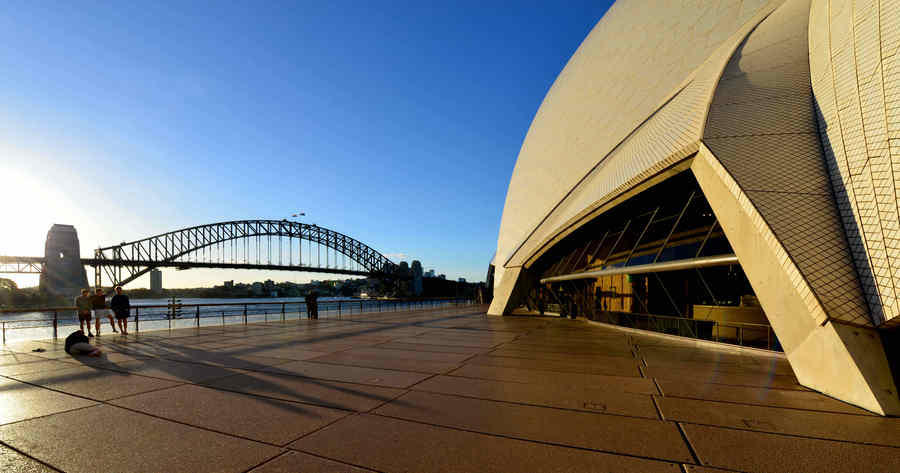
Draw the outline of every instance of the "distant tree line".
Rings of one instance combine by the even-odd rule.
[[[15,282],[7,278],[0,278],[0,308],[22,308],[56,306],[67,306],[72,305],[73,301],[66,297],[54,295],[45,292],[41,292],[38,288],[19,288]]]

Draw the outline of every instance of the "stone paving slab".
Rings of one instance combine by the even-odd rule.
[[[375,471],[333,461],[296,451],[287,452],[276,458],[250,471],[249,473],[295,473],[299,472],[306,473],[361,473],[371,471]]]
[[[397,370],[428,374],[441,374],[446,373],[460,366],[461,363],[432,361],[398,358],[380,358],[364,355],[356,355],[343,352],[328,355],[310,360],[315,362],[341,365],[360,366],[390,370]]]
[[[556,361],[572,363],[588,363],[603,362],[607,360],[615,363],[617,358],[623,358],[629,360],[637,360],[631,350],[624,350],[614,353],[609,353],[590,355],[582,355],[560,352],[549,352],[509,348],[508,344],[489,352],[488,355],[536,360]]]
[[[775,433],[791,434],[802,436],[900,447],[900,418],[891,418],[876,416],[864,416],[734,404],[678,398],[658,397],[657,403],[664,418],[670,420]]]
[[[589,449],[676,461],[692,461],[693,457],[674,423],[648,419],[581,412],[522,405],[420,392],[411,392],[375,410],[377,414],[432,424],[509,437]]]
[[[187,363],[198,363],[213,366],[228,368],[251,370],[258,370],[276,367],[293,361],[288,359],[249,355],[233,355],[216,352],[193,352],[159,356],[161,359],[171,361]]]
[[[584,472],[651,473],[658,472],[677,473],[681,471],[678,464],[576,449],[562,448],[549,445],[444,428],[418,423],[369,415],[357,415],[346,418],[292,444],[293,448],[354,464],[366,465],[379,471],[402,472],[478,472],[487,473],[532,472]]]
[[[83,397],[102,401],[176,386],[181,383],[136,375],[130,373],[82,366],[69,369],[21,375],[15,375],[14,379]]]
[[[126,362],[113,365],[105,365],[103,369],[110,369],[128,372],[140,375],[180,382],[200,383],[214,379],[233,375],[238,372],[234,369],[198,363],[184,363],[175,361],[154,359]]]
[[[486,349],[495,347],[502,342],[472,340],[462,339],[455,337],[443,337],[422,335],[414,337],[400,338],[395,340],[396,342],[416,344],[447,346],[466,347],[472,349]]]
[[[893,472],[900,471],[900,449],[896,448],[781,435],[687,424],[683,426],[687,437],[696,452],[701,463],[705,465],[742,471],[763,472]]]
[[[102,405],[7,425],[0,426],[0,441],[5,443],[61,470],[76,473],[115,472],[119,473],[140,472],[193,473],[202,471],[243,472],[280,453],[279,448],[159,419],[108,405]]]
[[[460,354],[436,352],[384,348],[381,344],[373,347],[355,348],[341,352],[341,354],[377,358],[396,360],[397,359],[404,360],[427,361],[442,362],[458,364],[472,357],[468,354]]]
[[[560,354],[564,355],[589,356],[597,355],[604,356],[618,355],[625,356],[632,356],[630,347],[620,343],[610,346],[606,346],[595,344],[586,345],[566,344],[554,344],[526,343],[517,341],[502,345],[503,349],[533,352],[543,352]]]
[[[113,400],[112,404],[183,423],[276,445],[284,445],[349,414],[345,411],[278,400],[249,396],[192,385],[184,385],[179,387]]]
[[[45,389],[11,379],[0,379],[0,424],[6,424],[66,411],[88,407],[96,404],[97,402]]]
[[[664,396],[691,398],[756,405],[848,413],[864,415],[874,415],[865,410],[812,391],[784,390],[758,387],[754,388],[748,387],[701,383],[690,381],[661,379],[657,381]]]
[[[8,364],[4,366],[0,366],[0,375],[6,376],[10,376],[22,374],[51,371],[71,368],[73,365],[65,361],[50,360],[38,357],[33,357],[28,361],[22,362],[17,364],[15,363]]]
[[[327,380],[364,384],[397,388],[407,388],[429,377],[429,374],[346,365],[340,365],[312,362],[296,361],[278,365],[259,370],[270,373],[297,376]]]
[[[552,384],[556,385],[580,387],[584,386],[602,388],[640,394],[659,394],[653,380],[647,378],[599,375],[576,373],[565,373],[549,371],[467,364],[449,373],[448,375],[474,378],[537,384]]]
[[[489,349],[452,346],[447,346],[428,344],[409,343],[397,342],[388,342],[374,346],[376,348],[393,349],[414,351],[444,353],[451,353],[471,356],[485,352]]]
[[[793,376],[782,376],[758,372],[725,372],[717,370],[708,370],[704,371],[685,369],[680,370],[648,366],[643,369],[646,376],[661,379],[689,380],[698,383],[720,384],[740,386],[772,388],[788,390],[792,389],[805,391],[809,389],[800,385]]]
[[[230,347],[210,348],[213,352],[236,356],[246,356],[250,355],[260,357],[277,358],[294,361],[299,361],[322,356],[327,354],[326,352],[307,350],[289,346],[269,348],[258,348],[250,346],[228,346]]]
[[[471,364],[528,369],[536,369],[549,371],[607,375],[640,377],[639,360],[620,357],[598,357],[590,362],[571,362],[556,360],[529,359],[513,357],[497,356],[478,356],[467,361]]]
[[[747,360],[742,360],[738,363],[722,363],[716,365],[716,371],[728,373],[759,373],[772,374],[794,378],[793,370],[787,362],[775,362],[767,363],[761,360],[751,358]],[[660,360],[652,360],[648,361],[644,360],[648,367],[669,370],[677,372],[690,371],[705,371],[709,370],[709,363],[700,361]]]
[[[10,473],[49,473],[57,471],[39,462],[19,453],[14,450],[0,444],[0,471]]]
[[[406,391],[358,384],[353,384],[299,377],[257,372],[248,372],[241,374],[208,382],[207,385],[217,388],[272,398],[356,411],[367,411],[395,398]]]
[[[0,452],[1,472],[56,467],[63,471],[232,471],[264,473],[287,471],[659,471],[712,473],[719,471],[899,471],[897,418],[883,418],[797,385],[784,356],[641,333],[560,318],[485,317],[473,307],[354,315],[352,320],[324,319],[178,329],[91,339],[107,353],[105,360],[65,356],[61,339],[12,343],[0,349],[0,425]],[[99,445],[120,446],[128,451],[116,457],[117,449]]]
[[[426,380],[414,386],[414,390],[462,396],[475,398],[585,411],[617,414],[658,419],[658,413],[650,396],[584,386],[580,387],[517,383],[439,375]]]

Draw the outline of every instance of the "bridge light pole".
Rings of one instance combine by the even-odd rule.
[[[303,266],[302,257],[302,225],[300,221],[300,217],[304,217],[306,212],[299,212],[291,214],[292,218],[296,219],[296,223],[301,224],[299,228],[298,254],[299,264],[301,266]],[[289,253],[289,258],[292,258],[292,242],[291,244],[291,250]],[[292,260],[288,263],[292,265]]]

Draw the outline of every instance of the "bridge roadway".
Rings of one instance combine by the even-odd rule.
[[[94,250],[94,258],[74,259],[80,253],[74,227],[63,225],[54,225],[48,235],[44,258],[34,257],[0,256],[0,273],[46,273],[54,279],[67,279],[54,284],[61,287],[47,288],[52,292],[58,292],[72,286],[81,287],[77,273],[83,272],[83,264],[94,267],[94,285],[101,288],[104,274],[111,285],[124,285],[159,267],[173,267],[181,269],[199,268],[264,269],[370,276],[389,276],[399,267],[380,252],[360,241],[339,232],[315,225],[285,220],[239,220],[198,225]],[[308,264],[302,264],[305,254]]]
[[[80,260],[82,265],[96,267],[100,266],[123,267],[141,266],[148,267],[172,267],[180,269],[203,268],[238,269],[273,270],[314,272],[366,276],[370,276],[370,272],[350,269],[293,265],[262,264],[250,263],[164,261],[138,260],[123,260],[83,258]],[[47,262],[45,257],[0,256],[0,273],[38,274],[43,272],[43,265]]]
[[[882,418],[799,386],[783,355],[708,344],[559,318],[484,317],[484,306],[463,306],[437,310],[355,315],[353,320],[327,319],[148,332],[126,338],[107,334],[95,341],[108,353],[105,359],[73,358],[65,354],[61,342],[41,341],[8,345],[0,358],[0,462],[6,471],[127,472],[131,471],[268,473],[292,471],[395,472],[560,472],[799,472],[900,471],[900,418]]]

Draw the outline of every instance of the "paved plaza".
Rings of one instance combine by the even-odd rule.
[[[125,338],[107,333],[98,342],[108,355],[103,359],[74,358],[64,353],[62,341],[34,341],[3,346],[0,359],[0,472],[254,472],[555,472],[900,471],[900,419],[880,417],[801,387],[783,356],[726,347],[721,348],[582,321],[531,317],[485,317],[483,305],[450,308],[353,316],[353,320],[308,320],[147,332]]]

